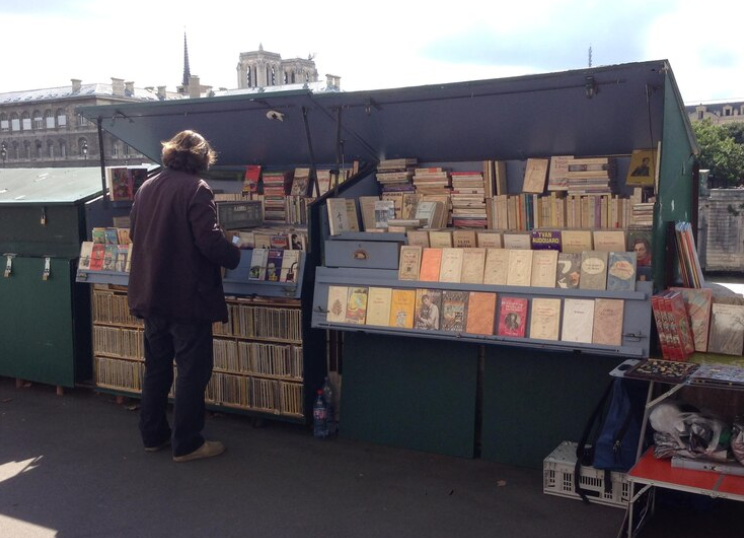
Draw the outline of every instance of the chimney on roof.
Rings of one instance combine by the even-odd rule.
[[[78,93],[81,89],[81,85],[82,81],[79,79],[71,79],[72,87],[72,92],[74,93]]]
[[[340,77],[334,75],[326,74],[326,89],[331,90],[336,90],[336,91],[340,90]]]
[[[157,96],[159,100],[165,100],[166,98],[166,86],[158,86],[157,89]]]
[[[134,90],[134,82],[132,81],[128,81],[124,83],[125,85],[125,93],[129,96],[134,96],[135,91]]]
[[[188,93],[190,98],[199,98],[201,95],[200,77],[196,75],[191,75],[189,79],[188,86]]]
[[[124,96],[124,80],[122,79],[111,77],[112,89],[112,94],[115,96]]]

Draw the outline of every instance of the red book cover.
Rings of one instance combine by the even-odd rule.
[[[249,193],[257,193],[259,189],[259,183],[261,172],[261,165],[247,165],[245,171],[244,181],[242,191]]]
[[[524,298],[508,297],[502,297],[500,303],[500,308],[497,334],[501,336],[517,337],[521,338],[525,337],[528,305],[528,299]]]
[[[668,297],[669,293],[670,292],[666,291],[660,295],[663,308],[664,326],[667,333],[670,350],[670,355],[669,359],[680,361],[684,360],[680,335],[675,326],[671,304]]]
[[[101,243],[94,243],[91,253],[90,259],[89,270],[94,271],[99,271],[103,269],[104,260],[105,254],[105,249],[106,245]]]
[[[694,343],[690,328],[690,320],[684,302],[684,298],[680,292],[670,291],[668,294],[668,298],[672,315],[672,319],[675,329],[679,335],[682,354],[682,360],[686,360],[695,352]]]
[[[653,315],[655,320],[661,348],[662,356],[669,361],[674,356],[671,352],[668,335],[664,323],[665,323],[662,299],[659,295],[653,295],[651,298]]]

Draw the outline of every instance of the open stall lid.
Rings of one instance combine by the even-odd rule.
[[[16,168],[0,169],[0,205],[44,204],[43,205],[83,203],[98,196],[102,193],[101,177],[101,170],[95,167],[79,168]]]

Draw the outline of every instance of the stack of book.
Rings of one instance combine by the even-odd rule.
[[[402,158],[398,159],[393,159],[381,160],[377,168],[376,179],[383,187],[387,185],[406,184],[410,184],[413,176],[413,168],[417,163],[417,158]]]
[[[678,222],[675,226],[675,234],[680,271],[685,288],[701,288],[704,284],[704,279],[697,252],[695,242],[690,223],[686,222]]]
[[[615,160],[608,157],[597,157],[593,158],[577,158],[569,159],[567,164],[568,168],[566,175],[566,189],[569,195],[574,194],[608,194],[612,193],[612,185],[614,184],[616,168]]]
[[[283,171],[278,171],[274,172],[263,172],[263,194],[270,196],[284,196],[288,194],[288,191],[292,183],[292,178],[289,172]]]
[[[426,167],[424,168],[416,168],[413,177],[413,183],[417,193],[427,195],[449,195],[451,188],[450,172],[440,167]]]
[[[484,181],[482,172],[474,171],[455,171],[451,173],[452,185],[451,197],[453,226],[467,228],[478,228],[483,229],[487,227],[487,222]]]
[[[663,357],[668,360],[679,361],[686,361],[695,352],[694,340],[690,326],[690,321],[682,294],[677,291],[667,290],[652,296],[652,309],[658,333]]]
[[[645,203],[635,203],[632,207],[631,220],[631,224],[638,225],[649,226],[653,224],[653,212],[654,202],[647,202]]]

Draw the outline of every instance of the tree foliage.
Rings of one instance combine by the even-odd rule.
[[[708,119],[692,123],[700,150],[699,161],[701,168],[710,170],[712,175],[720,181],[733,185],[741,183],[744,178],[744,134],[744,125],[733,124],[721,125],[714,124]]]

